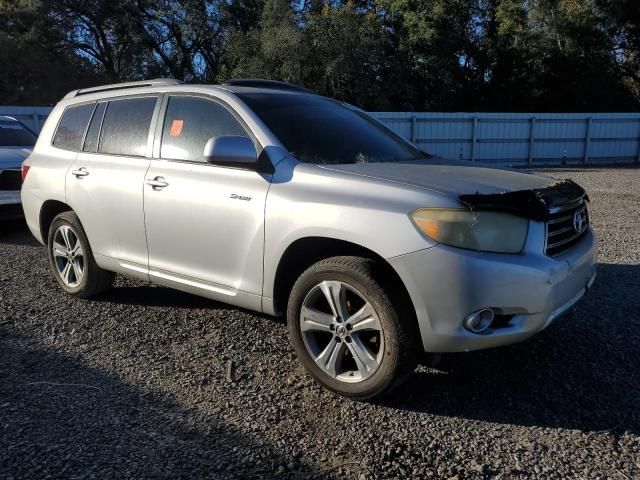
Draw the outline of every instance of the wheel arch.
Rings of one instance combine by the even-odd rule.
[[[66,203],[56,200],[46,200],[43,204],[40,210],[39,221],[39,225],[40,233],[45,244],[47,243],[49,229],[54,218],[61,213],[68,211],[73,211],[73,209]]]
[[[381,284],[398,310],[398,315],[408,316],[409,323],[415,327],[416,339],[419,339],[418,323],[415,309],[405,285],[396,271],[384,258],[375,252],[365,247],[348,241],[326,237],[303,237],[292,242],[285,250],[278,263],[275,275],[273,297],[275,314],[279,315],[285,312],[290,293],[294,283],[305,270],[318,261],[335,256],[358,256],[374,260],[377,267],[376,278]]]

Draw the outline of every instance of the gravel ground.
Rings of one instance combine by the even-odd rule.
[[[420,368],[394,398],[381,404],[356,403],[333,396],[315,385],[294,359],[283,321],[170,290],[119,277],[115,289],[98,300],[84,301],[66,296],[57,288],[47,266],[44,248],[36,244],[21,222],[0,225],[0,478],[311,478],[529,478],[640,479],[640,169],[547,170],[552,176],[573,178],[587,189],[592,200],[591,217],[601,241],[599,276],[591,292],[578,306],[530,341],[507,348],[449,356],[439,370]]]

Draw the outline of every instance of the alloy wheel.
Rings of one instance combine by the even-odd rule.
[[[54,233],[52,245],[52,253],[55,265],[59,275],[66,286],[74,288],[81,284],[84,275],[85,264],[84,259],[84,253],[81,242],[76,232],[69,225],[61,225]]]
[[[351,383],[361,382],[373,375],[380,365],[384,351],[384,334],[380,320],[374,308],[364,295],[352,286],[340,281],[323,281],[310,289],[303,302],[299,319],[303,341],[308,353],[318,366],[328,375],[340,381]]]

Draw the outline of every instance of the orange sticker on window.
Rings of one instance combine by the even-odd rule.
[[[173,120],[169,133],[170,136],[175,137],[180,136],[182,131],[184,121],[182,120]]]

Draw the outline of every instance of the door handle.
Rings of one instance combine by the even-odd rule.
[[[170,184],[169,183],[165,181],[164,177],[158,176],[154,177],[156,178],[150,179],[146,179],[146,184],[149,185],[155,190],[161,189],[166,187]]]
[[[84,167],[81,167],[77,169],[72,171],[71,173],[77,178],[81,178],[89,175],[89,171]]]

